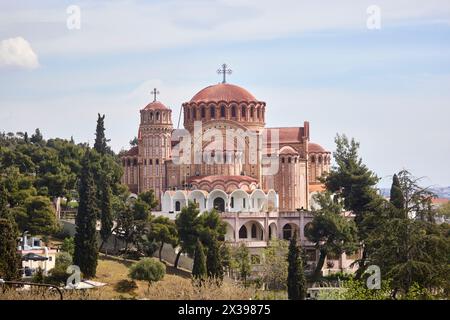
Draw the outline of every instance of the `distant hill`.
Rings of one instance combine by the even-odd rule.
[[[450,199],[450,186],[446,186],[448,187],[438,187],[430,188],[430,190],[436,194],[438,198],[441,198]],[[388,197],[389,197],[390,193],[390,188],[380,188],[380,191],[383,196]]]

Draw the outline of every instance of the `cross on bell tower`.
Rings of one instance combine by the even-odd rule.
[[[156,100],[156,96],[160,94],[159,90],[158,92],[156,88],[154,88],[152,92],[151,90],[151,94],[153,94],[154,98],[153,102],[157,101]]]
[[[228,74],[232,74],[232,70],[230,69],[226,69],[228,68],[227,64],[223,63],[225,64],[222,64],[221,69],[218,69],[217,72],[219,74],[223,74],[223,79],[222,83],[226,83],[226,75]]]

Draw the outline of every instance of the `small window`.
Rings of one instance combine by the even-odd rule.
[[[244,105],[242,108],[241,114],[242,118],[245,118],[246,116],[246,109]]]
[[[256,224],[252,224],[251,231],[251,238],[257,238],[257,229]]]
[[[232,106],[231,113],[231,115],[234,119],[236,116],[236,106]]]
[[[214,119],[215,117],[215,108],[216,107],[212,106],[211,105],[210,110],[211,119]]]
[[[225,118],[226,114],[226,111],[224,106],[222,104],[221,109],[221,117],[224,118]]]
[[[205,118],[206,116],[206,112],[205,107],[202,107],[201,110],[201,118]]]

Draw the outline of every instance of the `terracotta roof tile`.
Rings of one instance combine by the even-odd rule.
[[[235,101],[239,102],[244,101],[257,101],[255,97],[249,92],[245,89],[241,87],[234,85],[226,83],[219,83],[221,84],[212,85],[205,88],[198,92],[189,102],[210,102],[227,101],[225,102]]]

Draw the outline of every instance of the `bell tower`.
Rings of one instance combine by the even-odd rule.
[[[156,100],[156,95],[160,93],[155,89],[151,92],[154,97],[153,101],[140,111],[140,123],[138,136],[139,156],[139,193],[147,191],[151,189],[154,190],[156,199],[161,199],[161,196],[166,189],[166,182],[165,161],[171,158],[171,136],[173,128],[171,115],[173,111],[160,102]]]

